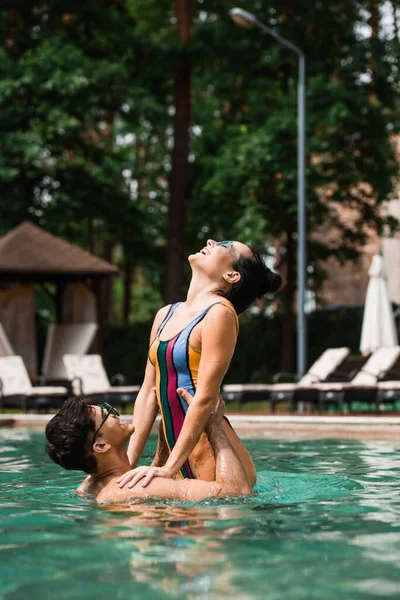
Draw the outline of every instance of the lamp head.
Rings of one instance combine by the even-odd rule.
[[[256,23],[256,17],[251,13],[240,8],[234,8],[229,11],[229,13],[232,19],[236,24],[242,27],[249,28],[253,28]]]

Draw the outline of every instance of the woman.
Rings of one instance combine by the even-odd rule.
[[[133,418],[135,429],[127,452],[132,466],[136,467],[158,411],[151,401],[151,388],[156,387],[158,404],[162,417],[156,456],[152,466],[134,468],[121,478],[120,484],[132,487],[142,478],[144,487],[155,476],[213,479],[215,468],[214,457],[204,431],[204,427],[215,405],[222,381],[232,359],[238,332],[237,314],[242,313],[258,297],[277,291],[281,284],[281,277],[270,270],[256,251],[248,246],[236,241],[217,242],[210,239],[200,252],[189,256],[192,277],[186,301],[162,308],[155,317],[150,338],[150,346],[144,381],[135,403]],[[226,419],[224,429],[230,442],[239,454],[252,486],[255,482],[255,469],[249,454]],[[194,396],[190,406],[183,398],[188,392]]]

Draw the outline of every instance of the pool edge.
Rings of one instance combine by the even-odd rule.
[[[237,432],[241,437],[249,439],[253,438],[289,439],[298,440],[331,438],[379,441],[400,441],[400,417],[354,416],[333,416],[271,415],[235,415],[228,415],[231,422]],[[25,428],[43,431],[47,423],[54,415],[42,414],[9,414],[0,416],[0,428]],[[153,428],[153,433],[157,433],[158,427],[157,421]],[[123,420],[130,420],[130,415],[122,415]]]

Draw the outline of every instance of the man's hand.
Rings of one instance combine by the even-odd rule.
[[[158,409],[157,395],[155,386],[151,390],[147,399],[149,406],[157,406]]]
[[[210,419],[216,420],[216,421],[220,422],[224,416],[226,409],[225,403],[220,394],[218,394],[213,412],[211,414]],[[188,391],[183,388],[178,388],[177,393],[190,405],[193,399],[193,397]]]
[[[226,407],[225,402],[220,394],[217,396],[217,400],[216,405],[210,417],[212,419],[213,419],[219,423],[221,422],[224,416],[226,411]]]

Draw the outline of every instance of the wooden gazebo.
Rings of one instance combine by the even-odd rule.
[[[60,238],[53,235],[29,222],[24,222],[0,238],[0,291],[6,289],[10,284],[41,285],[52,298],[54,302],[56,322],[60,324],[64,322],[64,294],[68,284],[83,283],[93,293],[96,304],[97,321],[99,326],[99,332],[97,340],[97,350],[101,350],[101,334],[105,319],[105,310],[103,298],[103,281],[118,274],[118,270],[115,266],[100,258]],[[48,288],[49,283],[54,284],[56,292],[51,292]],[[1,306],[0,304],[0,322],[2,321]]]

